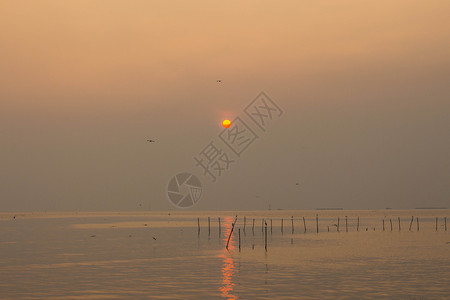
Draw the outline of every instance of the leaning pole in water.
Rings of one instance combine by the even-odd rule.
[[[229,243],[234,229],[236,221],[237,221],[237,217],[236,215],[234,222],[232,223],[232,227],[227,241],[226,248],[228,250]]]

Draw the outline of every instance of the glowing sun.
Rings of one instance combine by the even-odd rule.
[[[230,120],[227,119],[222,122],[223,127],[228,128],[229,128],[231,124]]]

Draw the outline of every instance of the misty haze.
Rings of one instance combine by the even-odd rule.
[[[174,1],[150,0],[112,1],[0,0],[0,265],[0,299],[120,299],[127,298],[288,299],[446,299],[450,297],[448,285],[450,238],[446,227],[450,216],[450,3],[446,1],[274,1]]]

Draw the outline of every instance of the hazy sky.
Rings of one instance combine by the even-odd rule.
[[[167,184],[172,175],[185,171],[195,173],[203,184],[203,196],[194,209],[255,209],[280,208],[313,209],[318,207],[371,208],[412,208],[424,206],[450,206],[450,1],[442,1],[343,1],[302,0],[284,1],[150,1],[40,1],[0,0],[0,211],[84,210],[117,210],[174,209],[165,196]],[[283,109],[284,114],[270,125],[233,165],[213,184],[192,159],[210,142],[217,141],[223,119],[244,115],[243,108],[263,90]],[[157,143],[147,143],[146,139],[157,139]]]

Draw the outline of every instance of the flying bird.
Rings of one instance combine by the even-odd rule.
[[[153,143],[157,141],[155,140],[150,139],[146,141],[149,141],[147,142]]]
[[[223,81],[221,80],[216,80],[217,83],[221,83]]]

